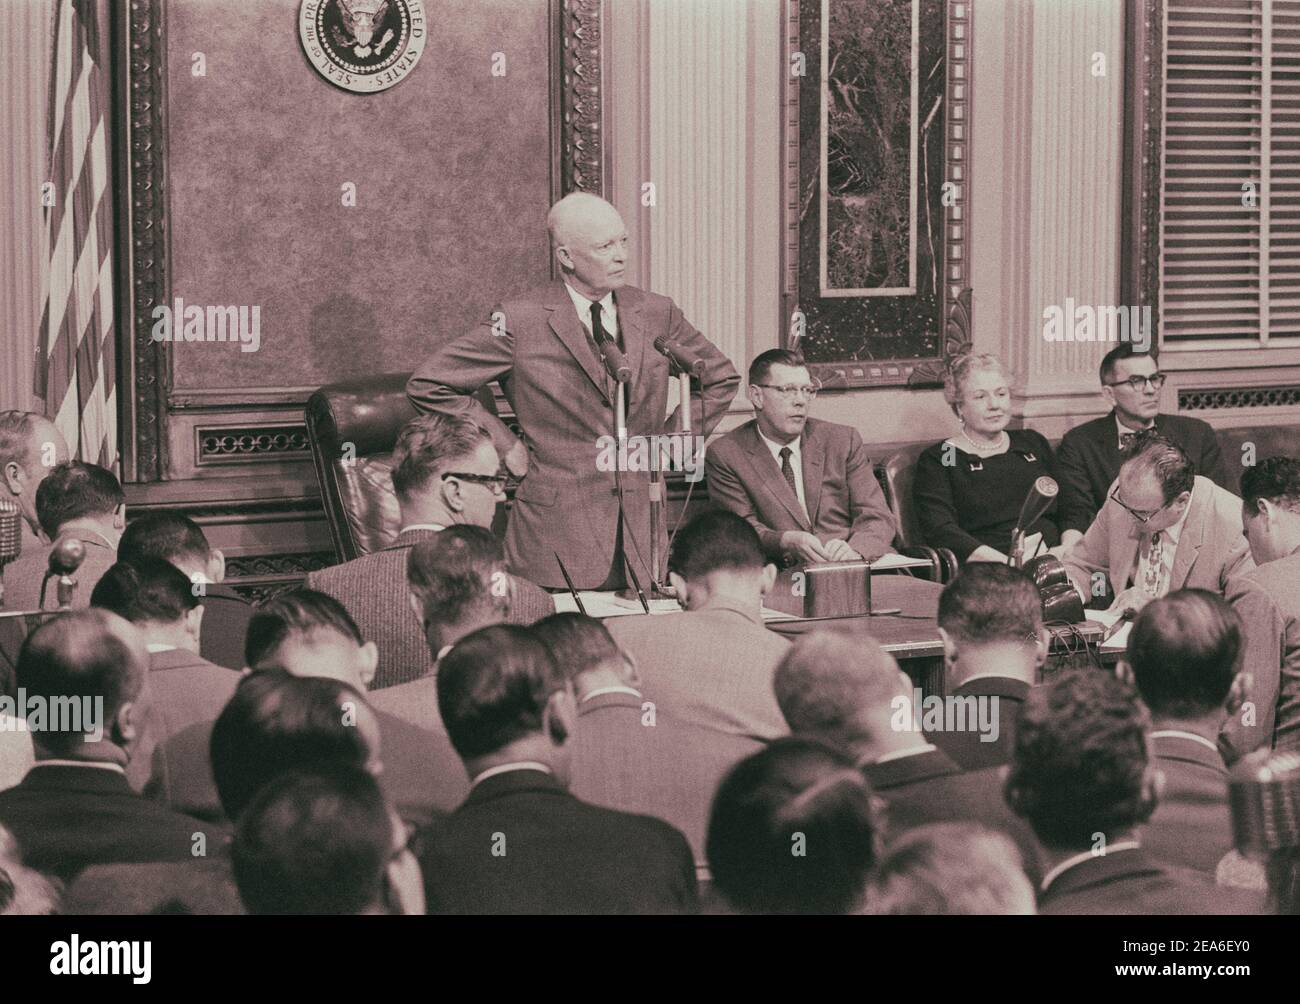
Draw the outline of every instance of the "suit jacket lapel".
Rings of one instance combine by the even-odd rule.
[[[824,444],[820,436],[816,435],[817,425],[805,429],[801,446],[803,481],[810,525],[816,527],[822,487],[823,473],[825,459]]]
[[[562,283],[556,283],[554,297],[545,306],[550,313],[550,327],[565,345],[607,403],[609,399],[606,389],[606,375],[590,346],[585,328],[579,320],[572,301]]]
[[[639,386],[641,371],[646,349],[646,339],[642,319],[640,315],[642,300],[635,290],[627,288],[614,294],[619,330],[623,340],[624,350],[632,375],[627,394],[629,412],[634,388]]]
[[[785,480],[780,468],[759,435],[756,420],[750,424],[745,443],[745,449],[748,460],[757,475],[756,483],[762,486],[774,496],[804,530],[811,532],[811,525],[796,496]]]
[[[1173,591],[1184,586],[1203,544],[1209,512],[1213,500],[1211,492],[1201,484],[1203,479],[1198,477],[1195,481],[1188,514],[1175,553],[1170,576],[1169,589]]]

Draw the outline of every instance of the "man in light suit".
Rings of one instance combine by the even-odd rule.
[[[41,529],[35,502],[37,488],[53,467],[70,459],[66,440],[50,420],[39,414],[17,410],[0,411],[0,495],[6,494],[18,507],[22,518],[21,531],[21,554],[33,553],[50,542]],[[12,602],[7,601],[8,608],[17,609]]]
[[[612,619],[607,626],[618,645],[636,661],[646,698],[676,717],[693,724],[760,741],[772,740],[788,732],[771,690],[776,665],[789,649],[789,641],[763,627],[761,598],[771,589],[777,574],[775,566],[765,563],[756,531],[740,517],[727,511],[710,511],[697,516],[677,533],[670,552],[669,577],[686,611],[674,614],[626,616]]]
[[[5,573],[5,606],[10,610],[57,609],[57,578],[51,577],[44,590],[44,602],[42,607],[41,595],[51,551],[69,540],[79,540],[84,550],[84,559],[73,577],[77,583],[70,606],[77,609],[88,606],[91,592],[96,582],[117,559],[116,550],[126,522],[125,496],[115,475],[103,467],[73,460],[55,466],[40,483],[35,494],[37,513],[43,531],[51,543],[34,548],[8,567]]]
[[[634,660],[619,648],[602,622],[578,613],[558,613],[539,622],[531,628],[572,683],[577,704],[577,726],[573,740],[570,790],[579,798],[596,805],[656,817],[673,825],[689,839],[698,866],[706,865],[705,840],[712,799],[724,774],[735,764],[764,747],[759,741],[716,729],[684,722],[645,699]]]
[[[140,557],[135,563],[120,562],[111,567],[97,584],[90,600],[93,606],[113,612],[134,624],[142,632],[149,658],[150,715],[139,753],[127,773],[135,788],[142,791],[151,773],[154,750],[188,726],[214,720],[234,692],[239,673],[205,660],[199,654],[204,609],[185,574],[164,559]]]
[[[406,566],[413,547],[445,529],[462,524],[490,528],[498,500],[504,497],[505,476],[500,473],[500,461],[489,434],[471,418],[455,415],[422,415],[402,428],[393,455],[392,478],[403,522],[396,542],[387,548],[307,575],[307,587],[333,596],[347,606],[365,637],[379,648],[379,662],[372,688],[376,691],[426,676],[430,666],[430,655],[421,626],[422,610],[411,616]],[[503,574],[508,622],[528,624],[554,611],[553,599],[533,582]]]
[[[1139,611],[1148,601],[1184,587],[1201,588],[1223,595],[1230,577],[1255,567],[1242,532],[1240,499],[1197,474],[1187,454],[1175,442],[1150,432],[1139,433],[1106,502],[1085,535],[1067,550],[1061,559],[1084,602],[1104,594],[1106,584],[1115,595],[1111,611]]]
[[[812,419],[807,412],[816,390],[801,353],[777,348],[760,354],[752,361],[748,375],[748,391],[756,418],[714,441],[706,453],[706,474],[710,498],[746,519],[757,530],[767,558],[790,563],[873,559],[891,551],[896,528],[859,433],[853,427]]]
[[[1242,706],[1247,681],[1236,671],[1243,646],[1242,623],[1223,598],[1203,590],[1183,589],[1148,604],[1133,624],[1125,664],[1152,718],[1151,755],[1164,780],[1158,804],[1145,833],[1143,846],[1161,861],[1193,869],[1214,877],[1220,860],[1234,848],[1228,796],[1228,769],[1216,743],[1225,721]]]
[[[691,428],[704,437],[716,426],[735,394],[740,379],[731,363],[687,321],[671,299],[625,285],[626,235],[622,218],[608,202],[583,192],[560,199],[547,217],[550,240],[563,281],[503,302],[473,331],[440,344],[412,376],[406,392],[418,410],[469,417],[488,429],[510,472],[523,479],[514,497],[504,547],[510,570],[545,587],[563,588],[565,583],[555,556],[559,554],[578,588],[616,588],[624,585],[624,554],[643,583],[651,579],[649,473],[605,470],[615,432],[615,391],[597,346],[609,342],[621,348],[632,374],[627,387],[627,429],[630,436],[660,435],[674,426],[665,422],[670,374],[668,360],[652,347],[660,337],[703,363],[699,413]],[[472,396],[492,380],[500,380],[525,436],[519,439]]]
[[[1272,745],[1282,751],[1300,751],[1300,460],[1277,456],[1245,469],[1242,479],[1244,531],[1257,567],[1231,581],[1226,595],[1245,625],[1245,653],[1242,669],[1251,682],[1249,701],[1254,713],[1248,721],[1240,713],[1229,719],[1220,741],[1230,761],[1259,746]]]

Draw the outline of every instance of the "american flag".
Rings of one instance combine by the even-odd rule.
[[[111,205],[107,127],[109,88],[106,54],[100,49],[94,0],[57,0],[55,36],[50,91],[49,167],[44,195],[46,251],[49,264],[35,370],[35,393],[45,401],[45,409],[79,459],[114,469],[117,459],[117,420]]]

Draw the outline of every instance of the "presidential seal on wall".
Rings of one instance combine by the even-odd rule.
[[[326,79],[340,87],[355,92],[367,93],[385,90],[406,77],[418,62],[425,44],[426,28],[423,0],[302,0],[299,17],[300,38],[309,61]]]

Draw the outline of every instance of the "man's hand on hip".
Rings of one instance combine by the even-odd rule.
[[[527,446],[523,440],[519,439],[506,455],[504,461],[507,468],[515,477],[521,479],[527,474],[529,466],[529,456]]]

